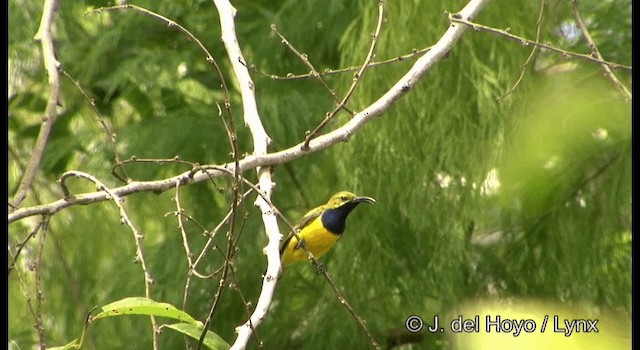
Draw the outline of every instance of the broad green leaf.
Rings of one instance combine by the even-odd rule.
[[[175,323],[177,324],[166,325],[164,326],[184,334],[198,340],[202,333],[202,324],[194,325],[186,323]],[[208,330],[203,342],[204,345],[211,349],[229,349],[229,344],[224,341],[221,337]]]
[[[78,339],[74,339],[74,340],[65,345],[61,346],[51,347],[53,348],[48,348],[48,350],[63,350],[76,349],[78,346]]]
[[[198,324],[202,323],[196,320],[188,314],[178,309],[171,304],[158,302],[144,297],[130,297],[106,305],[101,308],[102,311],[92,318],[92,320],[113,316],[128,315],[150,315],[175,319],[192,324]]]

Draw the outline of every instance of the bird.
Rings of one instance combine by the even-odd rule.
[[[342,236],[345,230],[347,217],[358,204],[363,203],[375,204],[377,202],[371,197],[359,196],[347,191],[342,191],[333,195],[326,204],[318,206],[305,214],[300,221],[294,228],[294,232],[297,232],[298,237],[304,242],[304,246],[312,253],[315,258],[318,258],[327,252]],[[293,263],[307,260],[308,256],[295,234],[292,232],[284,241],[280,247],[280,251],[282,266],[285,267]]]

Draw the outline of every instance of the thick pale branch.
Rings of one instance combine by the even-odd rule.
[[[41,127],[28,163],[19,185],[9,207],[10,212],[16,209],[26,197],[29,189],[41,164],[43,155],[52,129],[57,117],[57,108],[59,103],[60,93],[60,81],[59,70],[60,64],[56,58],[52,32],[54,19],[58,6],[57,0],[45,0],[43,11],[39,28],[33,39],[41,42],[44,65],[48,75],[49,95]]]
[[[262,321],[271,302],[275,290],[276,282],[281,270],[281,266],[279,254],[279,243],[282,237],[278,227],[276,215],[267,202],[269,202],[273,187],[270,170],[268,167],[256,166],[258,174],[258,181],[261,194],[257,196],[255,204],[261,209],[263,221],[268,238],[268,243],[264,250],[267,257],[267,270],[264,275],[263,286],[254,311],[245,325],[237,328],[238,336],[233,348],[245,348],[254,328]],[[266,132],[259,117],[255,96],[255,87],[248,70],[244,64],[245,60],[240,49],[237,39],[234,20],[236,10],[228,0],[213,0],[219,13],[222,36],[223,41],[241,92],[245,124],[250,130],[253,140],[254,156],[260,157],[267,155],[267,147],[271,141]],[[234,167],[235,174],[240,174],[242,165],[236,160]],[[204,331],[199,343],[199,348],[202,343]]]

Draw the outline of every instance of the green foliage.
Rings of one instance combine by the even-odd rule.
[[[412,315],[441,316],[476,298],[497,299],[530,298],[543,310],[576,305],[628,314],[631,304],[631,198],[630,105],[596,65],[542,50],[523,68],[532,48],[490,33],[468,30],[450,53],[385,114],[357,131],[349,141],[273,168],[274,202],[291,222],[342,189],[377,199],[377,206],[352,214],[341,242],[322,259],[335,283],[381,344]],[[223,117],[236,128],[240,157],[253,151],[251,138],[242,118],[241,100],[222,41],[216,10],[211,1],[192,0],[184,2],[141,1],[134,3],[180,23],[203,42],[224,73],[221,78],[200,49],[174,27],[134,10],[85,12],[111,4],[105,1],[61,2],[55,21],[56,51],[63,68],[95,103],[97,114],[71,80],[63,75],[60,113],[32,191],[22,207],[52,202],[64,197],[56,180],[66,171],[74,169],[90,173],[112,188],[124,183],[110,175],[117,159],[101,120],[115,133],[118,159],[158,158],[166,162],[130,162],[123,167],[134,181],[160,180],[190,169],[193,164],[222,164],[233,160]],[[218,226],[230,209],[233,196],[230,178],[218,178],[158,194],[140,193],[126,196],[123,204],[133,225],[142,233],[145,264],[152,278],[151,297],[203,322],[212,305],[232,230],[238,247],[209,329],[222,343],[233,344],[236,330],[254,309],[266,266],[264,229],[252,193],[239,206],[232,224]],[[37,301],[35,271],[41,271],[43,328],[47,346],[67,343],[80,337],[86,317],[94,306],[144,294],[144,277],[132,233],[112,201],[66,208],[50,217],[47,230],[29,239],[9,276],[9,343],[25,349],[39,343],[32,308]],[[251,68],[278,76],[310,72],[270,29],[272,23],[319,71],[362,65],[377,21],[376,1],[247,1],[234,1],[239,43]],[[258,328],[248,348],[297,349],[366,348],[370,342],[327,284],[309,264],[296,264],[284,270],[265,320]],[[32,39],[40,20],[42,1],[9,1],[9,190],[15,192],[36,139],[48,96],[48,85],[38,46]],[[317,79],[273,80],[253,71],[259,112],[275,151],[298,144],[337,104]],[[457,12],[466,1],[386,1],[385,20],[374,60],[381,61],[434,45],[449,25],[444,11]],[[630,65],[630,1],[585,1],[578,3],[589,30],[605,60]],[[148,316],[128,316],[93,323],[82,344],[85,349],[151,347],[152,331]],[[528,38],[536,38],[539,2],[490,2],[475,21]],[[378,99],[412,66],[414,58],[367,68],[347,106],[356,113]],[[590,52],[582,37],[572,40],[559,34],[563,24],[576,24],[569,1],[550,1],[540,23],[540,40],[569,51]],[[10,259],[33,230],[40,218],[20,220],[9,226]],[[159,348],[182,348],[196,341],[165,330],[158,337]],[[353,81],[353,72],[323,77],[341,98]],[[195,259],[208,246],[197,272],[214,278],[189,277],[184,239]],[[68,179],[72,194],[97,191],[95,185],[80,179]],[[427,333],[421,347],[450,348],[457,344]],[[196,330],[158,318],[160,325],[197,339]],[[327,133],[350,119],[341,111],[322,131]],[[613,72],[629,87],[631,78],[627,71]],[[228,97],[233,115],[218,112]],[[513,87],[523,69],[523,80],[512,93],[498,99]],[[43,234],[42,261],[36,269]],[[229,88],[229,97],[221,87],[223,78]],[[255,170],[243,175],[255,182]],[[188,163],[169,162],[174,156]]]
[[[172,329],[198,340],[203,330],[203,324],[195,319],[185,312],[181,311],[171,304],[157,302],[150,299],[139,297],[130,297],[105,305],[100,308],[102,311],[91,317],[90,322],[107,317],[115,317],[129,315],[146,315],[176,319],[183,323],[167,324],[166,328]],[[207,330],[203,343],[208,349],[228,349],[229,345],[222,340],[219,336]]]
[[[130,297],[102,306],[100,311],[91,318],[92,321],[102,318],[136,314],[139,315],[150,315],[162,317],[166,317],[196,325],[198,321],[194,319],[188,314],[178,309],[174,306],[170,304],[157,302],[148,298],[138,297]]]

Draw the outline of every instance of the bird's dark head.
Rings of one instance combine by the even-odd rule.
[[[334,233],[339,234],[343,233],[346,225],[346,218],[357,205],[364,202],[364,203],[375,204],[376,202],[373,198],[369,197],[359,196],[347,191],[342,191],[333,195],[325,206],[326,208],[322,214],[321,220],[325,228]]]

